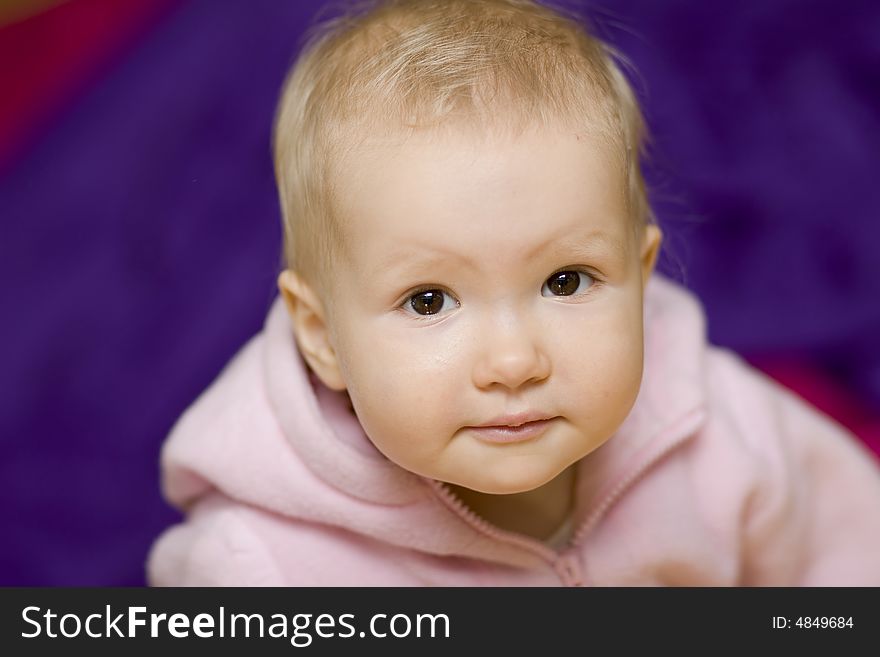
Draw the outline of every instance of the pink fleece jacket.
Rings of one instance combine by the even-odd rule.
[[[606,444],[579,462],[574,536],[560,552],[534,539],[495,528],[468,510],[443,484],[407,472],[382,456],[366,438],[343,393],[329,391],[309,375],[297,351],[283,304],[274,303],[263,331],[251,340],[178,422],[162,451],[163,489],[169,502],[186,512],[186,520],[162,533],[148,557],[148,577],[151,585],[440,586],[667,585],[706,586],[751,585],[880,585],[880,471],[871,455],[850,434],[729,352],[706,344],[703,315],[692,295],[656,275],[646,290],[646,367],[639,396],[627,420]]]

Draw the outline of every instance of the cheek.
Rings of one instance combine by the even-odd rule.
[[[456,397],[462,386],[455,383],[458,365],[448,340],[420,340],[414,335],[395,335],[385,331],[376,331],[374,336],[363,330],[356,341],[349,340],[339,356],[349,394],[364,430],[376,446],[389,458],[411,469],[418,469],[418,462],[430,458],[439,451],[454,431],[450,410],[456,408]]]
[[[633,311],[623,312],[585,322],[581,328],[583,339],[571,340],[564,354],[556,358],[556,372],[559,378],[567,383],[581,402],[580,413],[582,417],[598,427],[604,427],[613,432],[626,416],[634,403],[641,381],[643,365],[643,337],[640,312],[637,308]]]

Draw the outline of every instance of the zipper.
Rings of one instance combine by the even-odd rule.
[[[562,555],[554,562],[553,566],[563,584],[570,587],[580,587],[585,586],[583,571],[579,560],[576,553],[569,552]]]
[[[490,523],[476,513],[469,507],[442,482],[431,479],[426,479],[430,486],[444,504],[479,532],[489,537],[522,547],[536,554],[545,560],[551,563],[555,560],[557,553],[542,543],[525,535],[503,530]]]
[[[491,538],[515,545],[535,554],[551,566],[564,586],[585,586],[583,574],[577,554],[573,552],[570,545],[561,553],[554,550],[537,540],[525,535],[503,530],[485,520],[471,509],[442,482],[431,479],[425,479],[439,499],[457,515],[479,532]]]

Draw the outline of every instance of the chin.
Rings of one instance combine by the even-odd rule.
[[[485,472],[474,482],[460,484],[475,491],[489,494],[506,495],[528,492],[537,489],[551,481],[566,468],[561,467],[548,473],[546,469],[541,469],[531,466],[522,468],[508,467],[500,467],[497,472]]]

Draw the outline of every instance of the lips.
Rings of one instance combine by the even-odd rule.
[[[506,416],[492,421],[494,423],[467,427],[477,438],[486,442],[501,444],[523,442],[537,437],[543,434],[556,419],[544,417],[537,419],[523,421],[521,417],[513,416]],[[500,419],[505,423],[493,424]]]
[[[549,414],[531,411],[521,413],[496,417],[480,425],[473,425],[476,427],[516,427],[528,423],[536,422],[551,419]]]

